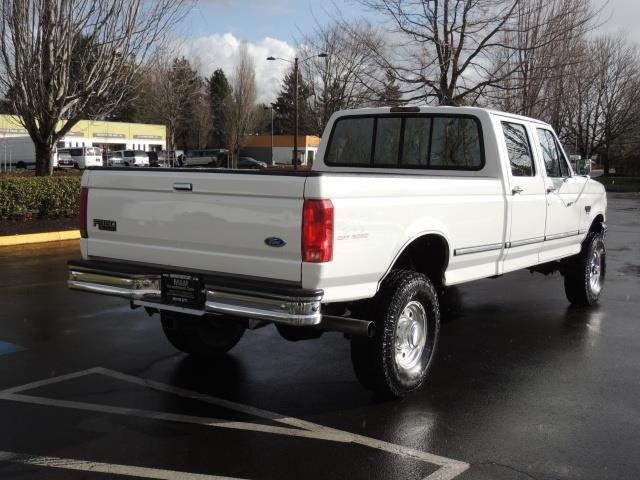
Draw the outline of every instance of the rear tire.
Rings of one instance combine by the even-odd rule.
[[[244,333],[245,327],[233,319],[225,317],[207,315],[199,317],[167,311],[162,311],[161,316],[162,327],[169,342],[180,351],[199,357],[208,358],[218,356],[227,352],[237,344]]]
[[[435,356],[439,336],[440,322],[440,313],[437,294],[431,281],[424,275],[414,271],[394,270],[383,282],[380,290],[370,305],[371,318],[376,324],[376,334],[373,338],[353,337],[351,343],[351,356],[355,373],[359,381],[367,388],[384,396],[401,397],[422,387],[427,378]]]
[[[581,253],[567,260],[564,273],[564,284],[566,296],[570,303],[575,306],[591,306],[597,303],[602,292],[604,285],[606,270],[606,250],[602,233],[591,231],[587,236],[582,245]]]

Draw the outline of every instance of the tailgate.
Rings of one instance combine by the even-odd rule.
[[[188,269],[265,278],[299,283],[301,279],[301,223],[305,176],[234,173],[204,171],[136,170],[91,170],[85,180],[89,189],[87,215],[88,232],[87,253],[89,257],[125,260]]]

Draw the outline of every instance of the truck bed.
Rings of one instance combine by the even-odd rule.
[[[87,256],[94,259],[119,260],[266,278],[288,282],[301,283],[301,247],[300,228],[306,178],[319,174],[312,172],[247,171],[212,169],[116,168],[91,169],[83,180],[83,187],[89,187]],[[270,237],[284,240],[284,245],[275,248],[264,241]]]

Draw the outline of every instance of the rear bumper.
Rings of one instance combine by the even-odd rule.
[[[237,316],[295,326],[315,326],[321,323],[321,302],[323,294],[322,290],[307,290],[295,287],[278,286],[251,279],[228,278],[203,274],[205,301],[202,309],[190,309],[167,303],[162,299],[161,284],[161,273],[170,273],[175,270],[152,266],[141,266],[111,262],[75,260],[68,262],[69,274],[67,283],[69,288],[82,291],[126,298],[138,305],[164,310],[170,310],[199,315],[214,313]]]

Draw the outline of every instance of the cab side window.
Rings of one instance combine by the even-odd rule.
[[[535,176],[535,168],[529,139],[524,125],[510,122],[502,122],[502,127],[513,177],[514,176]]]
[[[551,177],[559,178],[569,176],[569,170],[562,152],[552,132],[545,129],[538,128],[537,132],[547,175]]]

